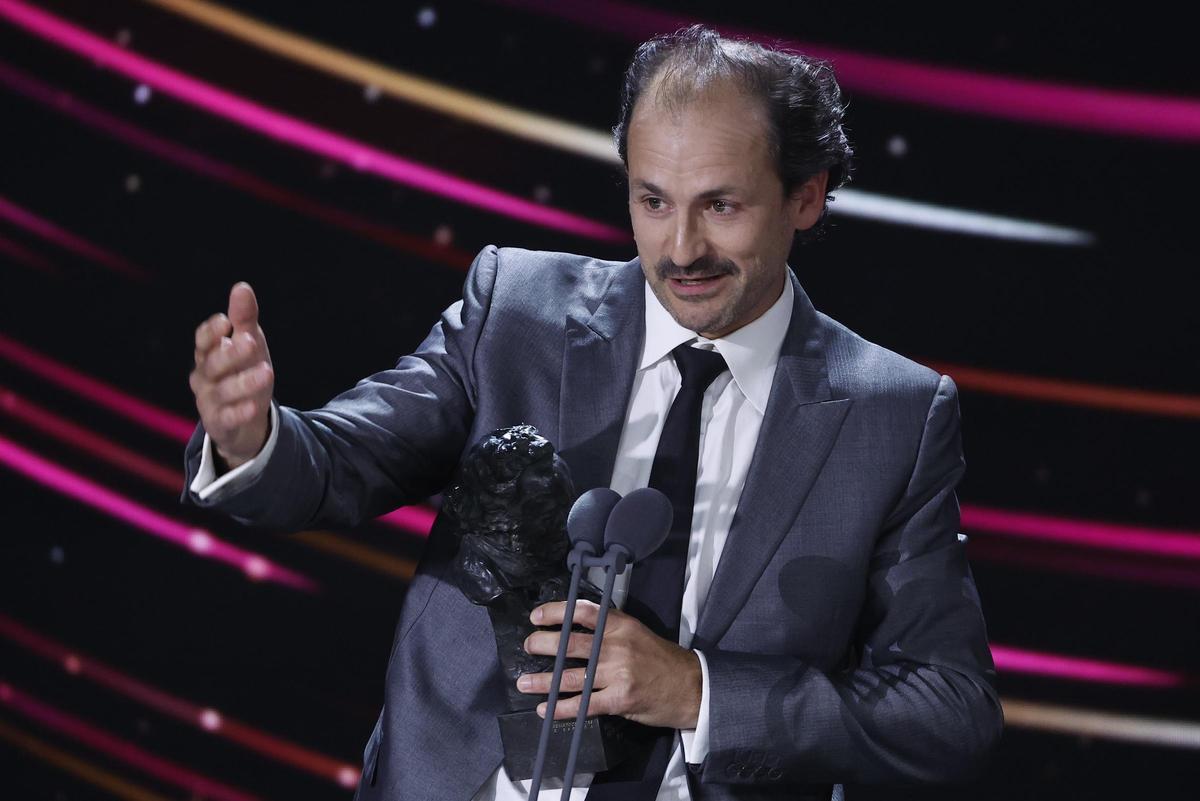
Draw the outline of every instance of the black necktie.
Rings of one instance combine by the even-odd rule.
[[[699,434],[703,396],[706,389],[728,366],[717,351],[694,349],[685,344],[674,349],[672,353],[682,376],[682,384],[668,412],[652,465],[649,486],[660,490],[670,499],[674,512],[671,530],[664,544],[651,556],[633,567],[624,609],[660,636],[672,642],[678,642],[685,569],[691,535],[699,453]],[[666,728],[637,727],[643,730],[636,737],[645,745],[619,765],[595,776],[586,801],[653,801],[657,796],[675,740],[675,730]]]

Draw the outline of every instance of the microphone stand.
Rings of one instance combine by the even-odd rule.
[[[587,664],[584,683],[564,775],[560,801],[569,801],[578,754],[582,741],[582,735],[594,682],[608,612],[617,576],[624,571],[630,554],[623,545],[614,545],[602,557],[586,556],[582,559],[584,567],[603,567],[605,571],[605,581],[600,604],[591,653]],[[564,638],[560,642],[560,650],[565,651],[566,629],[564,627]],[[550,722],[551,712],[547,707],[547,722]]]
[[[557,701],[559,694],[571,628],[583,571],[583,564],[592,549],[589,544],[580,542],[568,555],[568,564],[572,569],[558,648],[554,665],[551,684],[546,704],[546,715],[541,729],[528,798],[536,800],[540,790]]]

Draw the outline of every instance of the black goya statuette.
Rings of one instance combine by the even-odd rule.
[[[534,426],[520,425],[494,430],[470,449],[444,499],[444,510],[455,524],[461,540],[453,571],[457,585],[470,601],[487,608],[493,626],[500,665],[504,675],[509,713],[498,716],[509,779],[520,780],[531,778],[542,721],[534,710],[547,696],[521,693],[515,688],[518,677],[527,673],[550,673],[555,657],[526,654],[523,642],[537,628],[528,620],[532,609],[546,602],[566,600],[570,577],[566,559],[570,547],[565,524],[576,494],[567,465]],[[623,755],[625,720],[607,716],[587,720],[577,771],[594,773],[614,766]],[[545,776],[562,777],[575,724],[571,719],[556,723],[547,755]],[[584,580],[578,596],[598,603],[602,592]],[[583,667],[586,660],[568,659],[567,667]]]

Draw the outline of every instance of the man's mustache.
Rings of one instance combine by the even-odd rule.
[[[741,271],[732,260],[709,257],[703,257],[686,266],[680,266],[676,264],[668,257],[664,257],[656,264],[656,273],[659,279],[663,281],[670,279],[689,279],[701,277],[710,277],[727,274],[734,275]]]

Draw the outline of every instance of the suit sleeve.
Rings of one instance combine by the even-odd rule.
[[[476,257],[469,271],[462,300],[449,307],[413,354],[402,357],[394,368],[371,375],[315,411],[301,411],[281,405],[276,418],[278,437],[264,467],[233,492],[222,492],[205,499],[189,489],[200,467],[204,428],[198,425],[185,451],[186,482],[181,501],[225,513],[244,524],[295,530],[310,527],[347,527],[425,497],[443,487],[454,470],[469,435],[477,399],[475,362],[476,346],[487,321],[499,257],[495,246],[488,246]]]
[[[960,517],[955,488],[964,471],[956,388],[949,376],[943,376],[931,402],[910,480],[877,539],[869,567],[867,595],[857,638],[861,656],[855,669],[829,675],[796,658],[706,650],[711,686],[710,751],[701,771],[701,781],[753,785],[847,782],[896,784],[963,780],[976,773],[1002,730],[1002,710],[993,685],[995,676],[979,600],[958,532]]]

